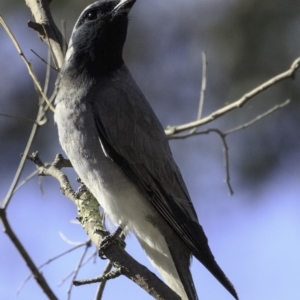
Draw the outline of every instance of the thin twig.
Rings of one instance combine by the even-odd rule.
[[[85,265],[96,256],[97,258],[97,255],[98,251],[96,250],[93,254],[88,257],[81,265],[82,268]],[[62,285],[74,274],[75,270],[72,271],[58,283],[58,286],[61,286]]]
[[[49,36],[47,32],[44,24],[41,24],[45,33],[47,42],[49,46],[50,51],[52,58],[53,61],[55,65],[55,69],[58,70],[59,70],[59,64],[57,58],[57,56],[55,54],[53,49],[52,48],[52,44],[50,40]]]
[[[176,136],[170,136],[170,139],[184,139],[188,138],[192,136],[207,134],[214,132],[218,134],[222,140],[224,152],[224,163],[225,167],[226,175],[225,181],[229,189],[229,192],[231,196],[234,192],[231,185],[230,181],[229,158],[229,151],[226,139],[227,135],[234,133],[238,131],[246,128],[254,124],[259,121],[278,110],[282,108],[290,103],[289,99],[282,103],[275,106],[258,116],[248,122],[229,130],[225,132],[222,131],[218,129],[209,129],[204,131],[190,132],[189,133]]]
[[[94,300],[101,300],[103,295],[104,291],[107,281],[108,280],[104,280],[100,282],[97,290],[96,295]],[[111,262],[109,260],[103,272],[103,276],[104,275],[110,272],[113,266]]]
[[[224,157],[225,175],[225,180],[224,180],[227,185],[229,190],[229,194],[232,195],[234,194],[234,191],[231,184],[230,179],[229,160],[229,154],[228,147],[226,139],[226,135],[221,131],[218,129],[209,129],[205,131],[202,131],[201,134],[207,134],[213,132],[219,135],[221,139],[223,146]],[[197,134],[200,134],[198,131]]]
[[[91,241],[89,241],[86,245],[86,246],[79,261],[74,273],[73,280],[72,278],[72,283],[71,283],[67,292],[68,296],[68,300],[72,299],[71,298],[71,294],[73,286],[73,282],[76,278],[79,271],[82,265],[84,259],[87,253],[87,252],[91,245]]]
[[[197,116],[196,120],[200,120],[202,116],[203,109],[205,96],[206,87],[207,79],[207,63],[206,54],[203,50],[202,53],[202,77],[200,95],[199,104]],[[198,127],[194,127],[196,128],[191,129],[190,133],[192,133],[196,131]]]
[[[22,157],[17,170],[14,177],[10,187],[2,203],[1,207],[5,209],[8,206],[15,189],[16,186],[18,182],[26,160],[26,156],[28,155],[30,148],[35,137],[37,131],[39,127],[37,124],[39,122],[36,122],[33,126],[28,140],[24,151],[24,155]],[[37,117],[37,121],[38,119],[40,117]]]
[[[57,71],[59,70],[50,64],[49,63],[47,58],[47,61],[44,59],[36,52],[32,49],[30,49],[38,58],[48,66],[49,64],[50,68],[51,68],[56,71]]]
[[[202,52],[202,78],[200,95],[199,108],[197,118],[198,120],[201,119],[202,115],[204,102],[206,89],[207,79],[207,61],[206,54],[203,50]]]
[[[47,97],[44,93],[38,80],[33,70],[32,69],[31,65],[24,54],[21,48],[10,29],[2,17],[0,15],[0,22],[9,36],[13,43],[15,47],[25,64],[31,77],[33,80],[39,92],[42,96],[45,102],[49,105],[50,109],[54,112],[55,110],[54,108]]]
[[[87,242],[84,242],[56,256],[52,258],[51,258],[39,266],[38,269],[40,270],[45,266],[58,259],[62,257],[83,246],[87,244]],[[19,288],[17,292],[17,294],[19,294],[24,286],[29,281],[32,276],[33,278],[33,274],[31,273],[22,283]]]
[[[90,240],[87,241],[82,243],[81,243],[58,255],[52,258],[45,262],[41,265],[38,267],[40,268],[44,267],[46,265],[51,263],[51,262],[56,260],[63,256],[72,252],[75,250],[84,246],[90,245]]]
[[[290,103],[290,99],[288,99],[282,103],[275,106],[263,113],[253,119],[248,122],[236,127],[229,130],[224,133],[226,136],[233,133],[246,128],[250,126],[264,118],[278,110],[282,108]]]
[[[165,132],[167,136],[171,136],[190,129],[201,126],[214,120],[233,110],[241,107],[247,103],[251,99],[255,96],[281,81],[291,78],[293,79],[297,70],[299,69],[300,65],[300,56],[292,64],[290,68],[286,71],[272,78],[267,81],[244,95],[239,99],[228,105],[217,110],[206,117],[195,121],[177,126],[168,126]]]
[[[36,120],[33,125],[32,129],[20,162],[17,170],[7,193],[1,204],[1,208],[6,208],[8,205],[10,201],[15,189],[17,185],[23,169],[25,164],[26,158],[29,152],[31,146],[36,135],[38,128],[43,125],[47,122],[46,113],[48,111],[49,105],[48,107],[44,107],[40,104],[36,119]],[[50,99],[50,102],[52,102],[55,96],[55,90],[54,92]]]
[[[65,20],[61,20],[61,27],[62,37],[63,43],[62,52],[64,58],[67,50],[66,34],[66,22]]]
[[[105,273],[102,274],[102,275],[95,278],[82,280],[77,280],[73,281],[74,286],[78,286],[90,284],[101,282],[105,282],[109,280],[114,279],[122,275],[121,268],[119,265],[116,265],[112,271]]]
[[[49,49],[48,47],[47,56],[47,64],[45,78],[44,86],[43,90],[45,94],[46,95],[47,95],[50,81],[51,64],[51,54]]]
[[[15,116],[7,114],[1,113],[0,112],[0,116],[6,117],[8,118],[12,118],[19,121],[31,123],[31,124],[33,123],[39,125],[36,120],[35,120],[28,118]]]
[[[13,192],[13,194],[23,186],[29,181],[33,178],[38,174],[38,171],[36,170],[32,172],[23,180],[16,186]]]
[[[53,292],[45,279],[42,274],[35,265],[33,261],[13,231],[7,219],[5,209],[0,208],[0,219],[2,220],[3,228],[4,232],[8,235],[10,239],[18,250],[21,255],[34,276],[35,279],[48,298],[52,300],[58,300],[58,299]]]
[[[49,107],[44,107],[40,104],[36,119],[34,123],[28,140],[20,162],[17,170],[11,184],[9,189],[5,197],[2,202],[1,207],[5,209],[8,205],[10,201],[18,182],[25,164],[26,158],[29,152],[31,146],[36,135],[38,128],[46,123],[47,119],[45,115]],[[50,100],[51,101],[53,101],[55,92],[54,92]]]

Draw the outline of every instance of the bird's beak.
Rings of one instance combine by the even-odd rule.
[[[120,0],[120,1],[115,7],[113,10],[116,14],[124,14],[122,13],[128,14],[136,1],[137,0]]]

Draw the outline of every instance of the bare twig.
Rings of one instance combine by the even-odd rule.
[[[177,126],[168,126],[165,132],[167,136],[171,136],[179,133],[208,123],[216,119],[233,110],[241,107],[247,103],[251,99],[255,96],[281,81],[291,78],[293,79],[296,73],[300,66],[300,56],[292,64],[290,68],[286,71],[272,78],[249,92],[244,95],[239,99],[228,105],[219,109],[212,113],[210,115],[199,120]]]
[[[74,280],[73,283],[75,286],[79,286],[91,284],[96,283],[100,283],[104,281],[106,281],[105,276],[106,275],[100,275],[102,276],[95,277],[95,278],[79,280]]]
[[[49,63],[49,62],[44,59],[36,52],[32,49],[30,49],[39,59],[47,65],[51,66],[49,67],[56,71],[60,71],[59,70],[50,64]]]
[[[13,192],[13,194],[23,186],[30,180],[35,177],[38,173],[36,170],[32,172],[23,180],[16,186]]]
[[[202,52],[202,78],[201,87],[199,104],[199,108],[197,118],[198,120],[201,119],[202,115],[204,102],[205,96],[206,87],[207,81],[207,61],[206,54],[203,50]]]
[[[67,280],[68,279],[72,277],[75,271],[74,269],[72,272],[71,272],[64,278],[58,283],[58,286],[60,286],[64,284]],[[85,265],[96,256],[97,258],[97,249],[93,254],[88,257],[81,265],[82,268]]]
[[[225,182],[227,185],[229,190],[229,194],[231,195],[235,194],[234,193],[230,180],[229,160],[229,154],[228,147],[226,139],[226,135],[221,131],[218,129],[208,129],[208,130],[200,132],[195,133],[198,134],[208,134],[212,132],[213,132],[219,135],[221,139],[223,146],[224,157],[225,175]]]
[[[24,156],[22,157],[17,170],[10,187],[1,205],[1,207],[5,209],[8,206],[15,189],[16,186],[18,182],[25,163],[27,154],[28,154],[32,143],[35,137],[37,130],[39,126],[35,123],[32,128],[31,133],[28,140],[27,144],[24,151]],[[38,121],[38,116],[37,119]]]
[[[64,58],[67,50],[66,34],[66,22],[65,20],[61,20],[61,29],[62,35],[63,45],[62,50],[63,56]]]
[[[78,280],[74,280],[73,283],[75,286],[79,286],[84,285],[96,283],[101,282],[99,283],[106,282],[109,280],[114,279],[122,275],[121,270],[122,269],[118,266],[114,268],[114,270],[104,273],[100,276],[92,279]]]
[[[90,245],[90,240],[87,241],[82,243],[81,243],[58,255],[48,260],[38,267],[41,268],[45,266],[45,265],[49,264],[54,261],[60,258],[65,255],[70,253],[77,249],[78,249],[84,246]]]
[[[10,239],[18,250],[19,252],[26,262],[27,265],[31,271],[35,279],[48,298],[52,300],[58,300],[58,299],[53,292],[45,279],[42,274],[41,274],[26,250],[25,249],[13,231],[7,219],[5,209],[0,208],[0,219],[2,220],[4,232],[8,235]]]
[[[196,120],[200,120],[202,116],[203,109],[205,96],[206,87],[207,79],[207,63],[206,54],[203,50],[202,53],[202,77],[200,95],[199,104],[197,118]],[[194,127],[196,128],[191,129],[190,133],[192,133],[196,131],[198,127]]]
[[[70,249],[48,260],[39,266],[38,269],[40,270],[45,266],[58,259],[62,257],[83,246],[87,244],[87,242],[83,242],[85,243],[82,243],[73,247]],[[19,288],[17,292],[18,295],[22,289],[27,282],[33,277],[33,276],[32,272],[22,283]]]
[[[214,132],[218,134],[222,140],[224,152],[224,162],[226,174],[225,182],[228,186],[230,195],[232,195],[234,192],[231,185],[230,181],[229,160],[229,151],[226,139],[226,136],[233,133],[246,128],[254,124],[264,118],[268,116],[278,110],[282,108],[290,103],[289,99],[282,103],[275,106],[258,116],[248,122],[224,132],[218,129],[210,129],[203,131],[190,132],[186,134],[170,136],[169,139],[183,139],[188,138],[192,136],[207,134]]]
[[[251,120],[250,121],[229,130],[224,133],[226,135],[228,135],[238,131],[246,128],[250,126],[264,118],[278,110],[282,108],[290,103],[290,99],[288,99],[282,103],[275,106]]]
[[[0,113],[0,117],[1,116],[14,119],[20,121],[30,123],[34,123],[38,125],[39,125],[36,121],[36,120],[31,119],[23,117],[13,116],[8,114]]]
[[[54,112],[55,110],[54,108],[47,97],[44,93],[38,80],[33,70],[32,69],[31,65],[25,56],[21,48],[10,29],[2,17],[0,15],[0,22],[11,39],[14,45],[25,64],[31,77],[33,80],[35,85],[39,92],[42,96],[45,102],[49,105],[50,109]]]
[[[36,135],[38,128],[46,123],[47,119],[45,116],[47,109],[40,105],[39,108],[37,115],[36,120],[34,123],[22,157],[17,170],[14,177],[9,189],[5,197],[2,202],[1,206],[2,208],[6,208],[9,204],[10,201],[18,182],[25,164],[26,158],[28,154],[33,141]]]
[[[75,280],[80,269],[82,265],[84,259],[90,246],[91,246],[91,242],[90,239],[88,243],[86,243],[86,246],[79,261],[77,266],[74,272],[73,278],[72,281],[72,285],[71,283],[67,292],[68,296],[68,300],[72,299],[71,298],[71,294],[73,285],[73,281]]]
[[[65,41],[62,38],[62,36],[55,23],[52,17],[49,5],[51,1],[47,0],[38,0],[40,1],[32,0],[25,0],[26,4],[30,9],[35,19],[35,23],[31,21],[27,23],[29,27],[35,30],[39,33],[40,38],[44,40],[49,45],[55,65],[59,68],[62,66],[63,60],[64,58],[62,49],[63,49]]]
[[[107,280],[103,280],[105,281],[100,282],[97,290],[96,295],[94,300],[101,300],[103,295],[104,290],[107,282]],[[111,262],[109,261],[106,266],[103,272],[103,276],[104,275],[110,272],[113,266]]]

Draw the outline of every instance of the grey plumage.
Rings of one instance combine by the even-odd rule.
[[[97,199],[113,223],[134,232],[153,265],[156,266],[169,286],[173,289],[184,299],[197,300],[197,295],[189,268],[191,255],[195,256],[224,286],[238,300],[237,295],[232,285],[216,262],[209,248],[206,236],[199,222],[188,192],[179,170],[174,160],[162,126],[123,62],[122,51],[125,40],[128,20],[126,16],[136,0],[125,0],[119,1],[103,0],[98,1],[86,8],[77,21],[72,34],[65,64],[62,69],[59,90],[56,100],[55,120],[57,124],[60,142],[78,174]]]

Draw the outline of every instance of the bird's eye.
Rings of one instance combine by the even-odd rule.
[[[97,17],[97,11],[95,10],[91,10],[91,11],[87,13],[86,18],[87,19],[91,21],[91,20],[95,20]]]

